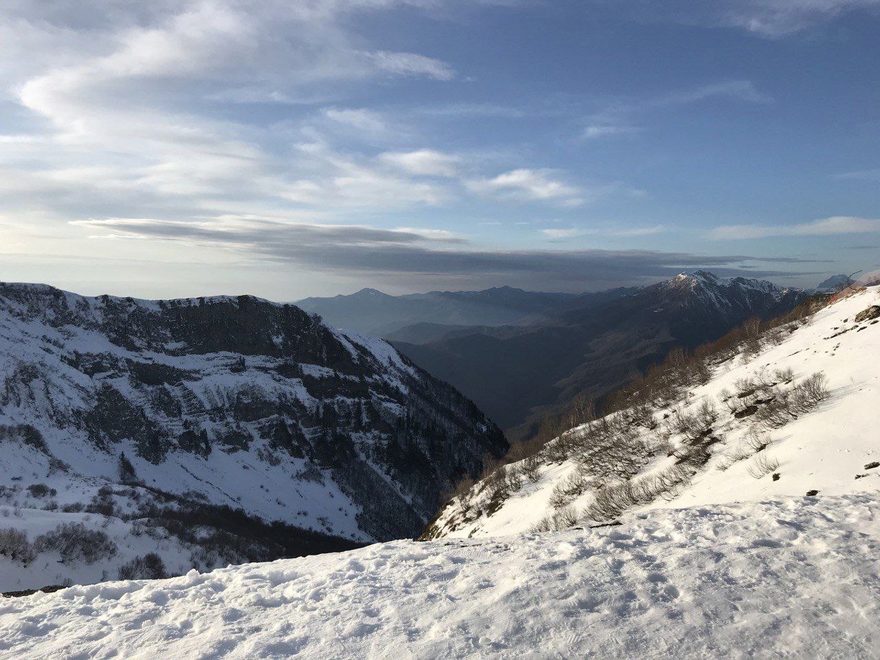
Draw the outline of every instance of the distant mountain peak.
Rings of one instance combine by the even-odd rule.
[[[820,283],[814,290],[819,293],[835,293],[852,285],[854,282],[847,274],[837,274],[829,277]]]
[[[363,288],[352,295],[359,296],[392,297],[387,294],[383,292],[376,289],[367,287],[368,288]]]

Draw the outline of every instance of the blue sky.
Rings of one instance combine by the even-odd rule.
[[[353,0],[152,2],[11,0],[0,9],[0,279],[46,282],[85,293],[105,292],[153,297],[248,292],[280,300],[353,291],[367,285],[395,292],[511,285],[544,290],[586,290],[651,281],[703,266],[723,274],[749,273],[793,285],[812,285],[828,274],[880,267],[880,0],[720,0],[711,3],[584,0]]]

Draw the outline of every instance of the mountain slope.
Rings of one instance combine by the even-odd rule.
[[[422,368],[457,387],[516,439],[531,435],[540,419],[559,410],[579,395],[598,398],[624,384],[648,366],[659,361],[674,347],[691,348],[719,337],[751,317],[770,318],[791,310],[807,297],[797,290],[779,288],[769,282],[743,278],[721,279],[709,273],[699,272],[652,285],[597,304],[567,307],[550,322],[535,327],[495,329],[489,332],[456,333],[440,340],[419,345],[394,341],[395,346]]]
[[[821,496],[880,491],[880,447],[875,430],[875,413],[880,399],[880,317],[880,288],[871,286],[818,311],[809,321],[778,328],[737,352],[724,351],[709,358],[704,377],[684,366],[676,387],[649,390],[628,409],[575,428],[551,442],[534,457],[504,468],[449,503],[426,533],[429,538],[493,536],[574,525],[609,523],[638,510],[763,500],[816,493]]]
[[[0,590],[37,587],[66,580],[91,581],[115,577],[117,567],[146,552],[159,552],[170,571],[348,547],[354,544],[416,535],[437,508],[439,495],[464,474],[480,472],[484,454],[500,454],[507,446],[502,433],[461,394],[411,365],[385,342],[332,330],[298,308],[246,297],[148,301],[107,297],[87,298],[39,285],[0,284],[0,528],[24,530],[37,557],[25,561],[0,540]],[[109,537],[102,562],[70,557],[55,565],[62,539],[54,530],[85,547],[98,538],[86,532],[99,529]]]
[[[454,658],[473,657],[794,657],[871,658],[880,646],[880,577],[880,502],[864,494],[826,498],[797,498],[765,503],[650,512],[620,527],[496,539],[385,543],[349,552],[234,567],[167,580],[73,587],[57,593],[0,601],[0,655],[18,658],[73,657],[360,657]]]

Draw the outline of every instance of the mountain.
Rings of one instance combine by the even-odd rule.
[[[880,457],[875,416],[880,388],[880,287],[859,292],[813,312],[686,361],[678,360],[630,387],[630,398],[619,411],[570,430],[522,461],[498,470],[452,499],[421,541],[395,541],[339,553],[222,568],[205,575],[193,570],[179,578],[70,587],[57,593],[4,600],[0,612],[0,649],[11,657],[64,657],[154,655],[214,657],[386,657],[390,650],[408,657],[718,657],[732,654],[747,657],[873,657],[880,646],[880,577]],[[668,286],[690,287],[681,279]]]
[[[851,279],[848,275],[842,274],[837,274],[829,277],[819,284],[814,290],[816,292],[826,294],[835,293],[855,284],[855,281]]]
[[[390,296],[374,289],[364,289],[354,294],[329,298],[308,298],[295,303],[306,311],[319,314],[330,325],[378,336],[387,337],[407,327],[422,324],[441,326],[482,326],[527,325],[545,320],[548,315],[571,304],[585,305],[622,295],[623,289],[597,293],[576,294],[531,292],[509,287],[497,287],[481,291],[435,292],[397,296]]]
[[[0,509],[0,590],[115,578],[121,569],[144,570],[143,557],[154,552],[168,572],[345,548],[376,541],[417,535],[437,509],[441,494],[465,474],[479,474],[484,455],[500,455],[508,447],[503,435],[470,401],[410,363],[385,342],[331,329],[301,309],[246,296],[150,301],[105,296],[88,298],[40,285],[0,284]]]
[[[525,327],[503,327],[469,332],[462,330],[422,344],[393,341],[397,349],[432,374],[454,385],[504,428],[513,440],[533,434],[537,421],[582,395],[598,398],[622,385],[647,367],[661,360],[673,347],[691,348],[718,338],[750,317],[770,318],[789,311],[808,297],[802,291],[782,288],[762,280],[739,278],[723,279],[701,270],[580,307],[571,303],[542,324]]]
[[[880,286],[862,290],[803,318],[691,361],[674,364],[629,388],[631,395],[619,411],[570,429],[525,459],[502,468],[451,500],[427,531],[426,538],[479,538],[577,526],[620,524],[646,512],[670,508],[698,507],[714,511],[715,505],[798,498],[792,506],[810,506],[801,497],[847,496],[868,492],[876,499],[880,488],[880,445],[876,440],[874,412],[880,399],[880,364],[873,358],[880,350]]]

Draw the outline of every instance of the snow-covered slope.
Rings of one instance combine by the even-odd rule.
[[[479,471],[485,453],[498,454],[507,447],[501,431],[456,391],[413,366],[385,342],[330,329],[300,309],[243,296],[164,301],[82,297],[40,285],[0,284],[0,591],[115,578],[121,567],[149,552],[158,553],[168,572],[349,547],[368,541],[416,536],[437,508],[439,495],[463,474]],[[104,548],[88,560],[89,547]]]
[[[426,532],[429,538],[492,536],[613,521],[639,510],[765,500],[817,491],[820,497],[861,492],[877,493],[880,485],[880,437],[877,432],[877,412],[880,408],[880,321],[880,286],[863,289],[824,308],[805,321],[778,328],[761,339],[748,342],[741,353],[711,360],[705,377],[683,387],[671,401],[630,409],[574,429],[552,442],[537,456],[509,466],[452,500]]]
[[[880,655],[880,505],[876,497],[862,494],[641,513],[621,527],[488,539],[382,543],[350,552],[234,567],[162,581],[121,582],[71,588],[55,593],[0,601],[0,658],[287,658],[420,658],[729,657],[872,658]]]

